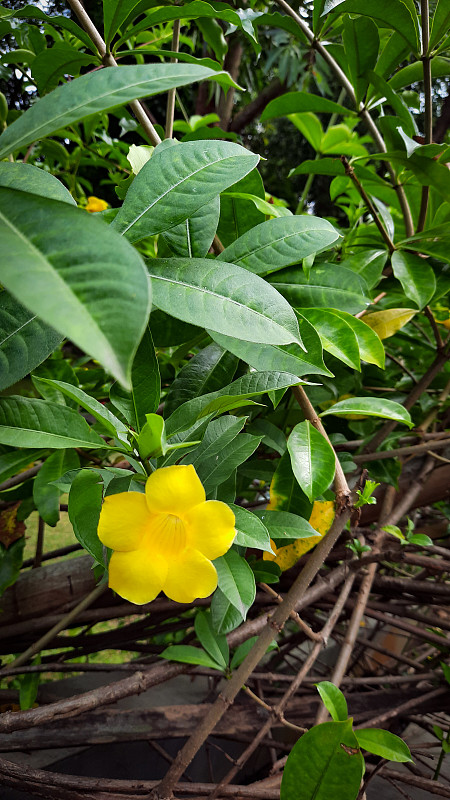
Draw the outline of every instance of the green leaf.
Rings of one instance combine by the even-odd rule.
[[[261,519],[249,510],[239,506],[230,503],[229,505],[235,516],[236,536],[234,540],[234,544],[244,547],[257,549],[272,553],[268,531]]]
[[[424,534],[413,534],[408,537],[408,543],[417,545],[423,547],[433,546],[433,540],[428,536]]]
[[[221,449],[220,453],[200,460],[196,464],[197,473],[204,486],[207,496],[211,493],[213,489],[227,480],[238,466],[246,461],[254,452],[260,443],[261,437],[253,436],[246,433],[242,433],[235,437]],[[219,424],[223,419],[222,417],[210,424]]]
[[[328,681],[323,681],[315,685],[326,708],[335,722],[345,722],[348,717],[348,711],[346,699],[340,689],[332,683]]]
[[[214,342],[194,356],[180,371],[170,387],[164,403],[164,414],[167,418],[180,404],[197,396],[218,390],[232,380],[238,364],[238,358]]]
[[[376,89],[376,95],[385,100],[388,105],[390,105],[397,117],[402,121],[404,129],[409,136],[415,135],[416,129],[413,117],[406,104],[401,97],[382,77],[372,70],[367,73],[371,83]]]
[[[186,220],[163,233],[162,237],[174,255],[182,257],[195,257],[202,258],[206,256],[211,246],[218,224],[220,212],[220,199],[217,197],[209,203],[201,207]]]
[[[248,270],[258,275],[264,275],[298,262],[309,255],[329,248],[339,240],[340,235],[331,224],[324,220],[309,215],[275,218],[262,223],[244,234],[224,250],[219,256],[219,260],[235,264]]]
[[[47,323],[72,340],[82,349],[99,360],[124,385],[128,384],[133,356],[147,320],[150,304],[149,284],[141,258],[131,246],[102,222],[80,209],[72,208],[67,204],[19,191],[0,188],[0,233],[4,247],[11,255],[0,267],[0,281],[29,311],[39,314]],[[117,325],[118,316],[128,321],[126,325]]]
[[[214,420],[209,423],[200,445],[192,452],[183,459],[183,464],[192,464],[197,470],[204,462],[206,470],[206,464],[211,462],[211,465],[218,461],[223,448],[227,447],[238,435],[244,426],[246,421],[245,417],[240,418],[229,415]]]
[[[205,410],[218,400],[239,397],[243,399],[253,397],[277,389],[285,388],[299,384],[299,379],[294,375],[288,373],[273,371],[255,372],[246,374],[219,390],[200,397],[196,397],[184,403],[175,410],[166,422],[167,435],[172,436],[180,431],[186,430],[205,414]],[[215,413],[219,413],[218,406]]]
[[[311,269],[309,277],[299,268],[290,268],[276,274],[271,281],[272,285],[296,308],[303,314],[303,308],[324,308],[337,307],[351,314],[358,313],[366,308],[370,301],[365,295],[366,285],[359,275],[355,277],[355,273],[339,265],[325,263]]]
[[[248,174],[259,163],[259,157],[236,143],[212,140],[183,142],[174,146],[156,147],[151,158],[141,169],[129,188],[124,203],[112,223],[112,227],[132,242],[167,230],[189,218],[204,205],[213,202],[222,191]]]
[[[203,666],[209,668],[221,670],[223,667],[203,650],[199,648],[189,645],[169,645],[160,655],[160,657],[165,659],[179,662]]]
[[[375,68],[380,44],[378,29],[374,22],[370,18],[345,16],[343,22],[343,41],[350,78],[356,95],[357,104],[363,100],[369,84],[368,72]]]
[[[72,483],[69,494],[68,511],[70,521],[73,527],[76,538],[87,551],[100,565],[104,565],[103,546],[98,537],[97,531],[100,515],[103,492],[103,484],[100,476],[92,470],[81,470],[76,476]]]
[[[50,173],[42,169],[27,163],[17,162],[4,162],[0,164],[0,187],[15,189],[73,205],[76,205],[75,201],[70,193],[62,183]]]
[[[447,0],[437,0],[436,6],[431,24],[429,47],[429,53],[435,47],[444,36],[448,35],[448,31],[450,26],[450,10],[446,1]]]
[[[280,800],[331,800],[356,800],[364,770],[364,762],[360,752],[357,739],[352,730],[352,720],[342,722],[329,722],[313,727],[297,741],[287,759],[282,779]]]
[[[138,98],[147,97],[198,81],[213,79],[225,80],[226,85],[235,85],[227,74],[196,65],[186,64],[152,64],[113,67],[91,72],[59,87],[39,100],[9,126],[0,137],[0,159],[13,152],[96,113],[107,111]]]
[[[334,477],[336,463],[333,449],[322,434],[306,419],[294,427],[288,439],[287,447],[290,454],[293,472],[300,486],[311,502],[324,492],[330,485]]]
[[[24,308],[13,296],[4,291],[0,293],[0,391],[17,382],[27,375],[50,355],[60,343],[63,337],[31,312]]]
[[[93,449],[102,448],[111,449],[100,436],[91,429],[81,415],[68,407],[49,402],[45,400],[24,398],[19,396],[0,397],[0,443],[10,445],[14,447],[37,448],[50,448],[55,449],[75,447]]]
[[[328,0],[325,4],[323,14],[327,14],[331,12],[358,14],[369,17],[381,26],[397,31],[408,43],[416,55],[420,55],[420,34],[417,15],[413,0]]]
[[[218,635],[212,624],[210,612],[200,611],[195,615],[195,630],[197,637],[204,648],[207,652],[223,670],[227,667],[229,659],[229,650],[227,641],[225,635]]]
[[[450,262],[450,237],[448,224],[443,224],[428,229],[398,243],[397,248],[409,251],[414,250],[420,253],[428,254],[446,262]],[[430,268],[425,260],[421,259],[426,272]]]
[[[0,483],[2,483],[10,477],[18,474],[24,470],[31,468],[36,460],[46,456],[46,452],[41,450],[32,451],[12,450],[8,452],[0,454]]]
[[[258,637],[254,636],[256,637],[252,637],[238,646],[233,655],[230,665],[231,670],[236,669],[245,659],[255,643]],[[266,653],[267,653],[277,648],[277,644],[274,640],[267,649]]]
[[[39,514],[46,523],[54,528],[60,517],[59,505],[60,491],[56,486],[50,483],[61,477],[65,472],[79,467],[79,458],[74,450],[59,450],[48,457],[36,476],[33,486],[33,498]]]
[[[233,195],[243,193],[265,198],[264,188],[261,177],[257,169],[253,169],[249,174],[229,188],[229,193],[221,195],[220,206],[221,210],[217,234],[224,246],[226,247],[246,232],[265,220],[265,216],[252,204]]]
[[[131,14],[136,7],[141,4],[141,0],[107,0],[103,3],[104,35],[107,47],[119,29]]]
[[[158,308],[183,320],[227,335],[231,335],[259,343],[284,344],[294,341],[301,342],[295,315],[288,303],[263,279],[233,264],[220,262],[220,270],[211,259],[174,259],[154,259],[147,262],[148,270],[152,279],[153,301]]]
[[[348,109],[341,105],[324,97],[306,92],[289,92],[276,98],[268,103],[261,116],[261,122],[285,116],[296,113],[308,112],[338,114],[348,116],[355,113],[352,109]]]
[[[320,414],[320,417],[331,414],[341,415],[348,414],[358,414],[385,418],[404,423],[410,428],[413,426],[409,412],[397,402],[382,398],[364,397],[352,397],[336,403],[331,407]]]
[[[383,369],[385,364],[385,352],[381,341],[377,333],[370,328],[362,321],[345,312],[334,309],[327,309],[326,312],[338,317],[348,324],[355,335],[357,342],[361,359],[368,363],[374,364]]]
[[[332,375],[323,363],[322,346],[321,341],[316,331],[307,320],[299,315],[299,327],[303,344],[306,348],[306,352],[296,343],[285,345],[267,345],[249,342],[227,336],[210,331],[212,338],[222,346],[255,369],[263,370],[280,369],[299,376],[316,374],[321,375]]]
[[[264,418],[260,417],[252,421],[252,423],[247,428],[248,432],[263,436],[262,443],[266,446],[276,451],[281,457],[286,451],[287,444],[285,433],[279,428],[271,422]]]
[[[383,269],[386,263],[388,255],[386,251],[380,250],[368,250],[365,249],[350,256],[341,262],[341,266],[352,270],[360,275],[367,285],[370,290],[378,284],[381,278]]]
[[[40,671],[35,673],[31,673],[20,676],[19,703],[21,710],[27,710],[32,708],[36,700],[41,676]],[[41,659],[39,655],[33,662],[38,664],[41,663]]]
[[[260,212],[269,217],[285,217],[287,216],[292,217],[292,212],[287,208],[283,206],[278,206],[260,198],[260,197],[246,193],[240,192],[241,193],[228,191],[222,194],[223,197],[230,197],[245,200],[252,203]]]
[[[296,514],[305,519],[309,519],[312,509],[312,504],[308,499],[306,495],[301,488],[292,470],[291,459],[289,452],[287,450],[278,464],[270,485],[270,509],[289,512]],[[263,518],[264,523],[271,533],[269,518]]]
[[[324,349],[353,369],[360,370],[360,356],[357,338],[352,327],[347,321],[347,317],[354,318],[348,313],[345,318],[332,314],[333,309],[303,308],[302,313],[305,317],[315,328],[319,336]]]
[[[179,7],[173,6],[151,8],[147,13],[144,19],[124,34],[118,43],[120,44],[129,38],[130,34],[134,35],[141,31],[146,31],[153,26],[176,19],[181,19],[185,20],[201,18],[209,18],[220,19],[238,27],[243,28],[241,17],[224,3],[220,3],[217,8],[202,0],[195,0]],[[142,2],[139,9],[140,13],[148,8],[146,1],[144,5]]]
[[[48,15],[38,7],[34,5],[28,5],[16,10],[12,10],[2,9],[2,16],[19,19],[30,19],[42,21],[66,30],[84,43],[87,48],[92,48],[95,53],[95,48],[88,34],[72,20],[66,16],[60,15],[54,16]]]
[[[126,445],[126,449],[131,449],[126,438],[127,429],[125,425],[101,403],[76,386],[62,381],[48,379],[46,378],[34,378],[37,389],[42,384],[53,387],[58,390],[64,395],[72,399],[94,417],[112,437],[116,437],[120,439],[122,443]]]
[[[142,460],[151,457],[157,457],[161,455],[165,455],[167,451],[167,443],[165,433],[165,426],[164,419],[157,414],[147,414],[145,425],[142,428],[137,438],[138,449]]]
[[[396,251],[391,255],[391,263],[395,277],[399,280],[403,288],[405,295],[416,303],[420,310],[430,301],[434,294],[436,287],[436,282],[433,270],[426,260],[412,253]]]
[[[56,41],[51,48],[47,48],[38,53],[32,64],[32,74],[37,86],[38,91],[41,96],[51,90],[55,89],[61,79],[67,74],[74,75],[78,75],[80,71],[81,67],[99,63],[99,58],[91,54],[87,54],[72,46],[64,41]]]
[[[237,610],[240,614],[243,620],[245,620],[247,612],[253,603],[255,598],[256,588],[253,573],[248,564],[235,550],[231,549],[223,556],[217,559],[213,562],[218,574],[218,586],[227,599]],[[213,607],[211,610],[215,628],[217,629]]]
[[[138,432],[146,421],[146,414],[156,412],[160,401],[161,385],[159,366],[150,327],[147,326],[133,361],[131,373],[131,381],[132,387],[130,395],[132,410],[133,426]]]
[[[285,511],[269,510],[256,510],[254,513],[265,525],[269,533],[270,538],[274,540],[290,540],[306,538],[317,536],[317,532],[307,520],[296,514]]]
[[[23,555],[25,544],[25,537],[23,536],[10,545],[7,549],[2,545],[0,545],[0,598],[8,587],[15,583],[19,575],[23,560]]]
[[[412,762],[413,760],[409,749],[405,742],[398,736],[386,730],[374,728],[375,729],[359,729],[354,732],[360,748],[380,757],[395,762]]]

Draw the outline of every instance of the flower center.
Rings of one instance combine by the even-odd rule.
[[[178,516],[171,514],[155,514],[150,521],[147,533],[147,544],[149,548],[153,549],[166,557],[176,556],[184,550],[186,546],[186,531],[184,523]]]

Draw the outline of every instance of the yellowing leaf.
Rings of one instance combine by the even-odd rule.
[[[360,320],[368,325],[371,329],[377,333],[380,339],[388,338],[393,335],[411,320],[413,316],[418,312],[416,310],[405,308],[399,308],[365,314]]]
[[[315,501],[309,521],[311,525],[319,534],[324,535],[330,528],[335,516],[334,502],[330,500],[331,501]]]
[[[275,561],[282,571],[290,569],[299,559],[303,555],[315,546],[330,527],[335,517],[334,505],[333,501],[315,501],[309,521],[312,526],[317,530],[317,535],[305,538],[301,538],[288,545],[277,548],[272,539],[271,546],[275,556],[267,552],[263,552],[263,560]]]

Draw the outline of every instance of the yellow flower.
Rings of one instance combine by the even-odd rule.
[[[89,196],[87,204],[84,209],[90,213],[99,212],[104,210],[108,207],[108,203],[101,199],[94,196]]]
[[[134,492],[122,493],[106,497],[100,516],[98,532],[101,543],[114,550],[109,565],[109,586],[121,596],[137,605],[151,602],[162,590],[169,598],[181,603],[189,603],[196,599],[209,596],[217,587],[217,572],[211,561],[228,551],[235,536],[235,516],[225,503],[213,500],[207,501],[204,488],[192,465],[176,465],[155,470],[147,480],[145,494]]]

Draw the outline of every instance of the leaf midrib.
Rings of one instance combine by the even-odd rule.
[[[319,225],[317,228],[312,227],[307,229],[296,231],[285,236],[281,236],[277,239],[271,240],[271,241],[247,251],[244,255],[239,257],[235,261],[233,258],[233,263],[237,264],[241,261],[259,252],[268,248],[272,248],[280,242],[283,242],[295,236],[299,236],[304,234],[318,231],[323,232],[330,230],[325,225],[322,229]],[[219,256],[219,260],[226,260],[221,258]],[[229,254],[224,251],[227,256]]]
[[[160,280],[173,285],[180,286],[208,294],[223,301],[229,302],[235,305],[240,309],[244,308],[252,314],[254,314],[266,323],[270,321],[274,327],[283,331],[290,333],[288,329],[284,328],[273,320],[271,317],[267,316],[243,303],[208,289],[200,287],[178,280],[174,281],[173,279],[155,275],[150,272],[151,279]],[[293,338],[292,337],[292,342],[299,341]],[[288,345],[290,342],[286,342]]]

